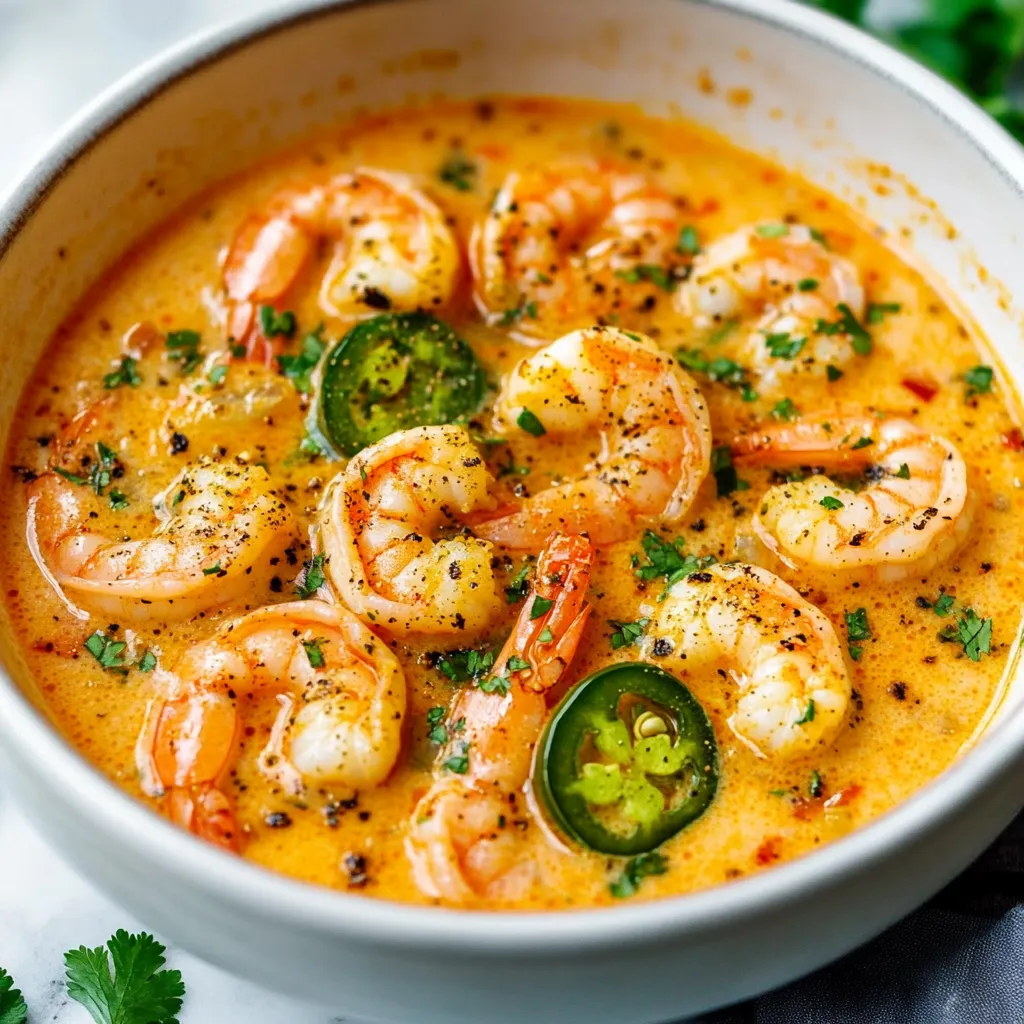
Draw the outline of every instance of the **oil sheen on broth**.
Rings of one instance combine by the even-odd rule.
[[[516,884],[484,887],[461,905],[557,909],[655,898],[707,888],[803,855],[882,814],[943,770],[969,742],[997,692],[1018,626],[1020,582],[1011,568],[1022,549],[1021,444],[1006,394],[989,371],[974,328],[888,246],[888,236],[805,182],[686,124],[647,119],[631,108],[524,98],[434,107],[368,119],[267,162],[205,194],[111,269],[58,332],[24,394],[8,456],[14,482],[3,523],[6,601],[49,709],[72,744],[127,791],[168,813],[168,798],[145,797],[135,749],[148,704],[186,654],[246,612],[298,598],[296,579],[314,555],[309,539],[328,485],[345,463],[318,455],[306,438],[319,346],[302,362],[303,338],[322,324],[319,339],[332,344],[361,319],[388,311],[391,299],[374,291],[325,313],[319,292],[334,246],[320,238],[291,284],[267,303],[296,317],[293,337],[250,323],[250,357],[227,337],[224,315],[260,317],[258,295],[247,310],[226,309],[221,261],[240,228],[286,184],[302,189],[358,167],[408,173],[440,209],[464,255],[477,222],[496,218],[508,174],[523,171],[524,221],[541,222],[528,202],[556,191],[587,160],[589,178],[573,201],[601,208],[601,187],[620,190],[624,240],[565,288],[540,266],[505,310],[473,289],[467,257],[455,253],[457,284],[450,300],[424,303],[468,343],[485,372],[482,409],[468,426],[505,505],[539,493],[595,456],[594,436],[565,441],[527,429],[499,430],[490,413],[503,380],[538,344],[598,323],[651,337],[693,376],[711,418],[712,467],[676,524],[647,523],[661,543],[699,559],[685,565],[728,595],[728,561],[752,562],[774,571],[827,617],[852,693],[836,724],[827,728],[828,696],[791,728],[796,745],[776,753],[772,738],[744,736],[735,663],[728,656],[689,657],[655,639],[692,620],[701,595],[660,600],[668,582],[643,547],[638,518],[595,540],[588,596],[592,611],[572,661],[548,702],[602,667],[639,660],[658,662],[685,682],[709,717],[719,749],[719,786],[706,812],[661,845],[646,867],[566,841],[521,792],[492,826],[515,848]],[[449,679],[467,660],[451,650],[497,651],[524,607],[515,585],[541,548],[493,548],[496,614],[478,633],[391,631],[364,615],[362,639],[397,658],[407,689],[393,768],[380,786],[312,782],[300,797],[260,759],[280,709],[274,686],[228,688],[240,722],[222,788],[240,826],[234,839],[248,859],[299,879],[395,900],[430,902],[437,898],[416,882],[405,841],[434,778],[466,773],[437,767],[439,724],[450,756],[459,724],[446,711],[472,683]],[[241,511],[197,502],[198,515],[250,515],[225,544],[262,545],[238,560],[213,601],[183,599],[124,612],[65,586],[68,602],[94,609],[79,618],[43,576],[26,543],[27,507],[48,466],[59,466],[89,531],[118,543],[152,536],[158,496],[164,519],[179,514],[204,457],[226,493],[245,484]],[[887,486],[908,484],[929,457],[917,433],[945,437],[965,461],[974,524],[939,553],[889,580],[882,569],[817,568],[772,541],[772,505],[824,468],[837,486],[805,496],[804,514],[826,520]],[[758,287],[775,290],[775,318],[749,338],[766,307],[715,307],[722,289],[699,290],[700,274],[731,273],[759,245],[774,259],[788,240],[826,268],[791,274],[781,288],[772,269]],[[672,238],[652,238],[650,224],[638,229],[632,201],[653,203]],[[778,308],[794,297],[832,305],[816,325]],[[720,240],[753,224],[746,243],[709,270]],[[332,653],[343,644],[328,614],[310,627]],[[577,240],[546,238],[578,253],[610,231],[610,220]],[[866,303],[842,289],[843,259],[857,270]],[[909,440],[887,442],[880,432],[891,418],[910,423]],[[802,434],[814,435],[813,455],[775,450]],[[263,364],[266,333],[289,370]],[[846,463],[822,465],[820,441],[842,451]],[[804,727],[823,729],[822,739],[799,745]],[[922,509],[922,533],[945,513]],[[767,587],[752,569],[744,585]]]

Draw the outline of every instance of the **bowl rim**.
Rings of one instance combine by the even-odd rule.
[[[342,892],[288,878],[220,851],[177,828],[119,788],[67,743],[0,666],[0,736],[28,770],[43,777],[98,828],[132,848],[133,855],[219,900],[298,927],[397,948],[428,946],[438,955],[452,952],[585,955],[590,950],[656,942],[670,936],[716,929],[753,917],[782,910],[880,862],[972,800],[1024,754],[1024,731],[1011,728],[1024,717],[1024,707],[1015,710],[972,750],[901,804],[844,838],[769,871],[690,894],[606,908],[535,912],[469,911],[411,904]],[[5,257],[19,231],[76,162],[111,131],[181,79],[261,39],[314,19],[399,0],[286,0],[278,6],[196,34],[168,48],[116,81],[60,129],[42,154],[0,198],[0,261]],[[685,0],[696,5],[720,8],[783,30],[842,59],[854,61],[916,99],[967,140],[1024,197],[1024,150],[992,119],[946,81],[872,37],[830,15],[792,0]],[[1019,636],[1008,660],[1008,673],[1020,651]]]

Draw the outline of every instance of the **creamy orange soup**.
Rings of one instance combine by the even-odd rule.
[[[1,523],[6,599],[31,669],[67,739],[129,793],[248,860],[305,881],[395,900],[523,909],[582,907],[695,892],[803,855],[884,813],[946,768],[969,743],[997,693],[1019,623],[1020,581],[1012,567],[1024,544],[1020,434],[977,332],[890,244],[888,234],[800,179],[693,127],[605,104],[524,99],[432,107],[365,120],[261,164],[203,195],[114,265],[57,333],[25,390],[7,457],[14,481]],[[335,477],[358,466],[374,503],[399,469],[359,452],[351,462],[322,453],[311,431],[327,349],[360,321],[423,304],[469,345],[486,378],[481,404],[457,426],[486,484],[474,511],[448,507],[442,470],[415,512],[375,538],[356,532],[356,555],[379,541],[382,560],[360,585],[329,543]],[[657,846],[627,856],[591,851],[560,828],[522,766],[538,739],[537,713],[604,666],[643,659],[686,685],[708,715],[717,745],[718,786],[705,812]],[[304,720],[316,698],[382,685],[377,738],[348,751],[345,772],[283,771],[331,757],[331,728]],[[447,611],[390,617],[364,598],[432,587],[401,573],[437,540],[483,556],[466,575],[453,555]],[[523,402],[508,392],[515,364],[571,330],[597,326],[614,368],[567,367],[569,386],[539,362]],[[328,626],[265,620],[299,667],[244,647],[242,616],[301,596],[325,603]],[[377,277],[394,241],[392,217],[435,233],[417,283]],[[573,570],[589,589],[530,576],[553,529],[584,534]],[[338,620],[367,654],[341,683],[294,685],[340,651]],[[571,618],[528,617],[541,592],[591,610],[578,642],[551,654]],[[412,176],[399,199],[377,178],[358,196],[334,176],[368,167]],[[531,638],[522,660],[488,665],[519,617]],[[629,718],[634,754],[644,735],[686,740],[655,707],[647,733]],[[375,264],[341,281],[354,237]],[[696,775],[714,774],[714,751],[696,744]],[[456,395],[470,384],[443,371],[431,386]],[[591,406],[591,420],[563,437],[559,424]],[[590,749],[605,778],[626,767]],[[253,664],[204,677],[231,656]],[[425,539],[415,529],[427,515],[443,520]],[[381,396],[394,380],[394,366],[379,367]],[[527,541],[487,548],[473,536]],[[431,794],[457,792],[444,814]],[[159,589],[170,578],[187,581],[180,593]],[[467,650],[484,666],[470,679]],[[615,814],[594,803],[591,820]]]

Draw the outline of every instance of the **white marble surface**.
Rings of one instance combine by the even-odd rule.
[[[0,0],[0,123],[4,126],[0,149],[0,191],[36,157],[52,133],[86,100],[135,65],[171,42],[240,13],[274,6],[274,0]],[[140,931],[144,927],[76,875],[35,833],[4,793],[0,778],[0,964],[10,972],[30,1005],[30,1023],[88,1024],[90,1017],[82,1007],[67,998],[63,984],[63,953],[70,948],[101,945],[118,928]],[[181,1024],[328,1024],[343,1018],[245,984],[179,951],[169,952],[170,965],[181,970],[188,988]]]

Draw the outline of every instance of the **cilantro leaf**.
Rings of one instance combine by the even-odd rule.
[[[500,326],[508,327],[512,325],[517,321],[527,317],[533,319],[537,319],[538,315],[538,308],[535,300],[529,300],[517,307],[504,310],[498,322]]]
[[[899,313],[902,308],[900,303],[891,303],[869,303],[866,310],[866,321],[868,325],[876,325],[882,322],[886,315]]]
[[[713,448],[711,459],[711,469],[716,481],[718,498],[727,496],[736,491],[749,490],[749,483],[740,479],[734,466],[730,445],[725,445]]]
[[[968,608],[957,621],[954,639],[962,645],[964,652],[970,660],[977,662],[982,654],[991,653],[992,619],[980,619],[972,609]]]
[[[801,415],[800,411],[795,404],[790,398],[786,397],[778,402],[773,408],[771,412],[771,416],[776,419],[784,421],[791,421],[797,418]]]
[[[787,224],[781,223],[775,224],[764,224],[758,225],[755,229],[756,233],[761,237],[768,239],[774,239],[787,236],[789,232],[789,228]]]
[[[819,505],[826,509],[826,510],[833,511],[841,509],[845,507],[844,503],[840,500],[832,496],[825,496],[819,501]]]
[[[475,162],[470,159],[463,149],[453,148],[446,156],[438,169],[437,174],[440,181],[450,186],[458,191],[469,192],[474,189],[478,173],[478,168]]]
[[[301,641],[303,647],[306,653],[309,663],[312,668],[322,668],[325,664],[324,654],[321,645],[324,641],[320,638],[316,638],[311,640],[305,640]]]
[[[649,623],[650,619],[645,617],[633,622],[623,622],[616,620],[608,620],[615,631],[610,636],[611,647],[615,650],[637,643]]]
[[[128,385],[132,387],[137,387],[142,383],[142,379],[137,372],[137,360],[129,356],[125,356],[121,360],[118,368],[103,377],[103,384],[106,389],[114,389],[123,385]]]
[[[325,581],[324,567],[325,555],[320,553],[304,563],[303,569],[296,581],[296,591],[299,596],[304,599],[312,597],[320,587],[324,585]]]
[[[749,372],[746,368],[730,359],[721,357],[708,360],[701,350],[680,348],[676,353],[676,357],[682,366],[694,372],[704,373],[712,382],[719,382],[732,389],[740,390],[743,401],[754,401],[758,397],[749,380]]]
[[[770,355],[774,358],[790,360],[795,358],[805,346],[807,339],[800,337],[794,338],[788,331],[778,333],[768,333],[764,339]]]
[[[259,319],[262,332],[268,339],[278,336],[290,338],[294,335],[297,325],[295,314],[287,310],[279,312],[271,305],[264,305],[259,308]]]
[[[538,417],[530,409],[523,408],[516,419],[516,424],[524,431],[535,437],[539,437],[546,434],[546,430]]]
[[[641,540],[641,545],[649,563],[634,568],[636,577],[646,582],[663,577],[666,583],[666,593],[676,582],[716,562],[715,556],[697,556],[683,552],[684,542],[683,538],[676,538],[673,542],[664,540],[651,530],[646,530]]]
[[[697,231],[691,224],[683,227],[680,231],[676,247],[676,251],[684,255],[694,256],[700,252],[700,246]]]
[[[968,386],[966,393],[967,398],[992,392],[992,386],[994,373],[993,368],[985,365],[978,365],[966,371],[963,375],[962,379]]]
[[[126,641],[119,641],[107,636],[104,632],[97,630],[85,640],[84,646],[93,656],[104,670],[112,671],[122,674],[128,673],[122,654],[127,646]]]
[[[277,355],[277,359],[281,373],[292,382],[298,392],[302,394],[311,394],[313,390],[311,376],[326,348],[326,344],[322,338],[323,324],[307,334],[303,340],[301,353]]]
[[[815,720],[816,707],[814,699],[810,699],[801,718],[797,719],[795,724],[800,725],[812,722]]]
[[[168,358],[179,363],[179,370],[182,376],[190,375],[202,361],[204,357],[200,349],[201,337],[199,332],[189,329],[169,332],[166,336],[165,343]]]
[[[649,282],[669,292],[675,289],[676,282],[669,270],[663,267],[653,264],[639,264],[631,268],[614,271],[615,276],[630,283]]]
[[[497,656],[494,650],[483,648],[481,649],[465,649],[450,651],[436,661],[436,668],[453,682],[462,683],[478,679],[491,669]]]
[[[627,862],[620,876],[609,885],[609,891],[613,897],[620,899],[632,896],[638,891],[643,879],[647,877],[665,874],[668,869],[668,862],[666,856],[656,851],[637,855]]]
[[[20,990],[13,987],[13,979],[4,969],[0,967],[0,1024],[25,1024],[27,1017],[28,1008]]]
[[[106,945],[90,949],[84,946],[65,953],[68,995],[84,1006],[97,1024],[176,1024],[185,990],[179,971],[163,969],[165,947],[147,933],[135,935],[119,929]]]
[[[528,578],[531,570],[531,566],[527,564],[521,567],[513,577],[508,586],[504,588],[507,603],[511,605],[516,603],[524,598],[529,589],[529,585]]]

